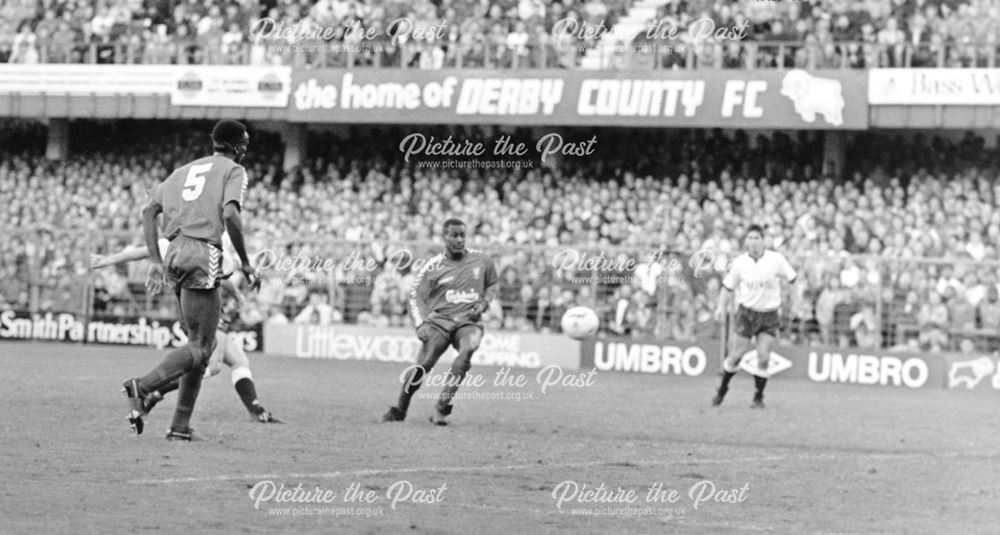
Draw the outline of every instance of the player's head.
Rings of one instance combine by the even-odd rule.
[[[228,153],[238,164],[246,154],[249,142],[249,137],[246,126],[237,121],[231,120],[220,120],[214,127],[211,136],[214,149],[218,152]]]
[[[764,249],[764,228],[757,224],[751,224],[746,231],[744,242],[747,249],[751,256],[758,256],[762,254]]]
[[[465,250],[466,227],[463,221],[455,218],[452,218],[445,221],[443,227],[443,238],[448,252],[462,254]]]

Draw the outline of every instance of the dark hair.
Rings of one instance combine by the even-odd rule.
[[[221,150],[228,150],[235,151],[236,146],[244,143],[244,137],[247,133],[247,129],[245,125],[237,121],[231,120],[220,120],[214,127],[211,134],[214,148]]]
[[[762,226],[758,224],[751,224],[747,229],[745,235],[746,236],[753,232],[757,232],[759,234],[763,237],[764,233],[764,230]]]
[[[444,222],[443,226],[443,230],[448,230],[446,229],[452,226],[465,226],[465,224],[462,220],[455,218],[450,218]]]

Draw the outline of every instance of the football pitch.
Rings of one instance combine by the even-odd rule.
[[[468,388],[487,399],[458,399],[448,428],[429,424],[433,399],[414,399],[407,422],[382,425],[378,418],[394,402],[404,364],[280,358],[250,354],[260,401],[286,424],[268,425],[252,422],[232,388],[228,371],[204,382],[192,425],[205,442],[177,443],[163,440],[177,395],[172,393],[148,416],[145,434],[136,437],[127,425],[120,381],[146,372],[163,358],[163,351],[119,347],[0,342],[2,486],[0,533],[659,533],[997,533],[1000,520],[1000,400],[994,393],[820,385],[775,379],[768,386],[766,410],[751,410],[752,382],[744,373],[735,378],[727,401],[717,409],[708,405],[717,379],[597,373],[589,385],[539,387],[534,370],[511,370],[528,378],[525,386]],[[492,380],[496,369],[472,368]],[[420,390],[436,396],[440,386]]]

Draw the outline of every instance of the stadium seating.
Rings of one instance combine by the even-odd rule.
[[[904,66],[981,67],[996,65],[999,23],[997,6],[988,0],[871,1],[819,0],[810,2],[722,1],[668,1],[595,0],[557,3],[538,0],[504,0],[486,4],[464,0],[449,2],[361,2],[334,0],[291,2],[143,2],[72,0],[41,2],[6,0],[0,4],[0,63],[131,63],[286,64],[322,66],[577,68],[686,68],[841,67],[860,68]]]

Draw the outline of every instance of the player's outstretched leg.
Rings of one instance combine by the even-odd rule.
[[[244,406],[256,421],[262,423],[282,423],[261,405],[258,399],[255,385],[249,365],[249,360],[241,346],[227,337],[220,331],[217,335],[217,344],[223,344],[223,352],[222,361],[232,369],[231,377],[234,388]]]
[[[155,405],[162,401],[168,393],[178,390],[180,386],[181,378],[177,378],[166,385],[149,393],[143,400],[146,413],[149,413]],[[219,372],[217,366],[221,366],[223,347],[221,347],[217,339],[216,346],[213,351],[204,374],[205,379]],[[217,364],[212,361],[218,360]]]
[[[143,426],[142,418],[148,411],[146,407],[147,401],[154,392],[158,391],[162,392],[168,385],[175,382],[197,363],[197,352],[188,347],[183,347],[169,353],[165,359],[156,367],[143,377],[130,379],[124,382],[125,393],[129,403],[129,411],[127,418],[137,434],[141,434]]]
[[[402,384],[397,404],[389,409],[382,417],[381,422],[388,422],[403,421],[406,416],[412,397],[420,387],[424,379],[430,372],[441,356],[447,349],[450,344],[449,340],[435,328],[429,328],[430,337],[422,343],[417,363],[407,369],[402,379]]]
[[[435,412],[430,416],[430,421],[436,425],[447,425],[446,417],[452,413],[452,401],[461,383],[471,367],[471,360],[474,353],[478,348],[482,340],[483,332],[479,326],[465,326],[458,329],[455,336],[458,341],[457,345],[458,353],[452,365],[445,383],[446,385],[441,394],[435,408]]]
[[[170,431],[166,437],[170,440],[190,440],[194,439],[190,424],[190,420],[206,369],[216,341],[215,334],[220,312],[220,297],[217,289],[183,289],[181,293],[181,311],[188,329],[189,341],[188,347],[198,358],[195,365],[181,378],[176,409]]]
[[[165,395],[178,389],[180,385],[180,377],[157,390],[152,391],[143,398],[143,406],[144,412],[148,414],[158,403],[164,399]]]
[[[144,426],[143,416],[147,413],[144,409],[142,389],[139,387],[139,378],[133,378],[123,382],[123,387],[129,406],[129,410],[126,416],[134,432],[138,435],[142,434]]]

